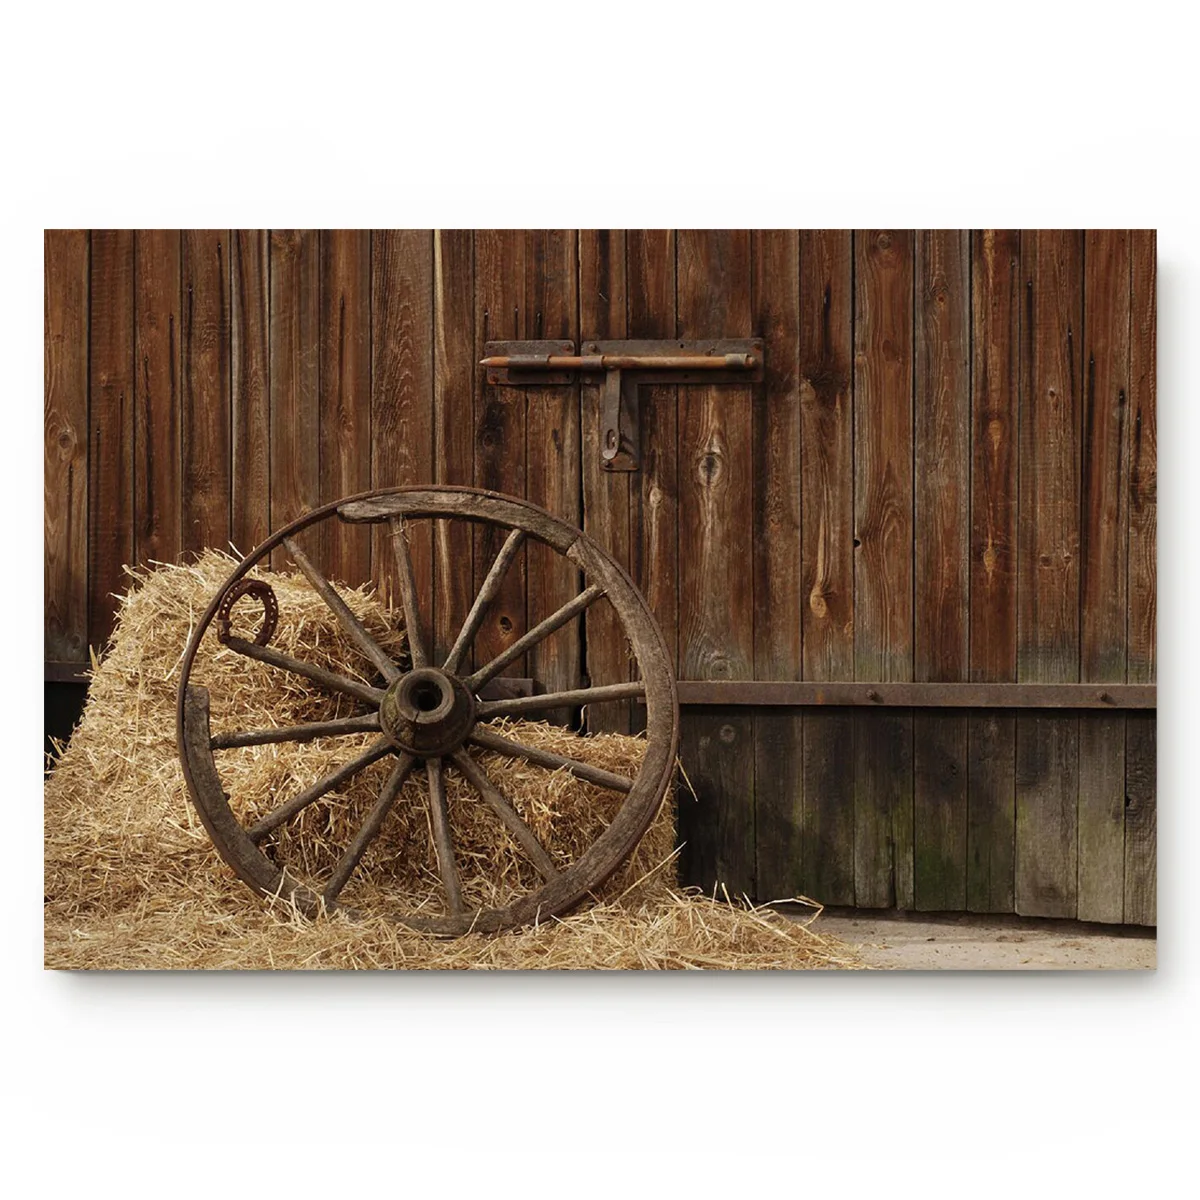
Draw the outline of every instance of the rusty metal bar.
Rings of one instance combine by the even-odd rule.
[[[677,686],[679,703],[684,706],[785,706],[808,707],[837,706],[963,708],[1090,709],[1113,711],[1156,708],[1156,685],[1105,684],[979,683],[909,682],[897,683],[757,681],[678,681]]]
[[[480,365],[488,369],[540,370],[552,371],[575,370],[598,372],[613,370],[753,370],[759,365],[756,356],[748,353],[729,353],[718,355],[649,355],[618,354],[588,355],[512,355],[490,356],[482,359]]]

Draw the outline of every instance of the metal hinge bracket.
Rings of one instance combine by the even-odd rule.
[[[599,392],[601,465],[609,471],[633,471],[639,468],[640,438],[640,389],[643,384],[712,385],[757,383],[763,380],[764,343],[760,338],[743,339],[587,340],[577,355],[573,342],[541,341],[487,342],[484,362],[488,384],[503,386],[562,385],[577,379],[591,392]]]

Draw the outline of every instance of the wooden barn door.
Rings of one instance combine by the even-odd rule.
[[[767,352],[764,381],[746,386],[656,386],[642,394],[641,469],[630,475],[601,469],[598,384],[580,391],[584,527],[628,566],[671,642],[684,701],[679,820],[684,881],[766,901],[807,894],[829,905],[991,912],[1154,923],[1154,713],[1126,709],[1127,685],[1154,683],[1154,235],[1146,232],[879,231],[586,231],[579,236],[580,338],[762,337]],[[628,667],[620,634],[598,613],[588,615],[585,669],[595,682],[623,680]],[[796,703],[745,701],[745,681],[813,684]],[[938,695],[973,685],[1010,685],[1001,708],[968,699],[951,708]],[[1066,685],[1065,707],[1021,708],[1038,685]],[[844,708],[820,699],[822,683],[851,683]],[[608,715],[605,728],[637,729],[637,707]],[[904,683],[915,700],[888,699]]]

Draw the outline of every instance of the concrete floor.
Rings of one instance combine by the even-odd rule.
[[[812,930],[830,934],[855,947],[870,966],[883,969],[918,970],[1037,970],[1156,969],[1156,934],[1154,929],[1008,916],[885,912],[865,913],[861,910],[827,909],[817,919]]]

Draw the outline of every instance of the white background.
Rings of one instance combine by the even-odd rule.
[[[1197,640],[1189,602],[1196,596],[1197,302],[1195,38],[1170,4],[1064,6],[1047,3],[782,6],[674,4],[436,6],[442,20],[388,6],[73,5],[8,10],[0,75],[5,173],[0,333],[5,371],[5,759],[3,1098],[10,1194],[193,1195],[508,1194],[864,1194],[1174,1194],[1187,1190],[1197,1126],[1196,735]],[[1159,233],[1160,678],[1159,971],[1135,975],[465,976],[71,975],[41,971],[40,729],[31,698],[40,644],[42,312],[42,227],[121,226],[1157,226]]]

